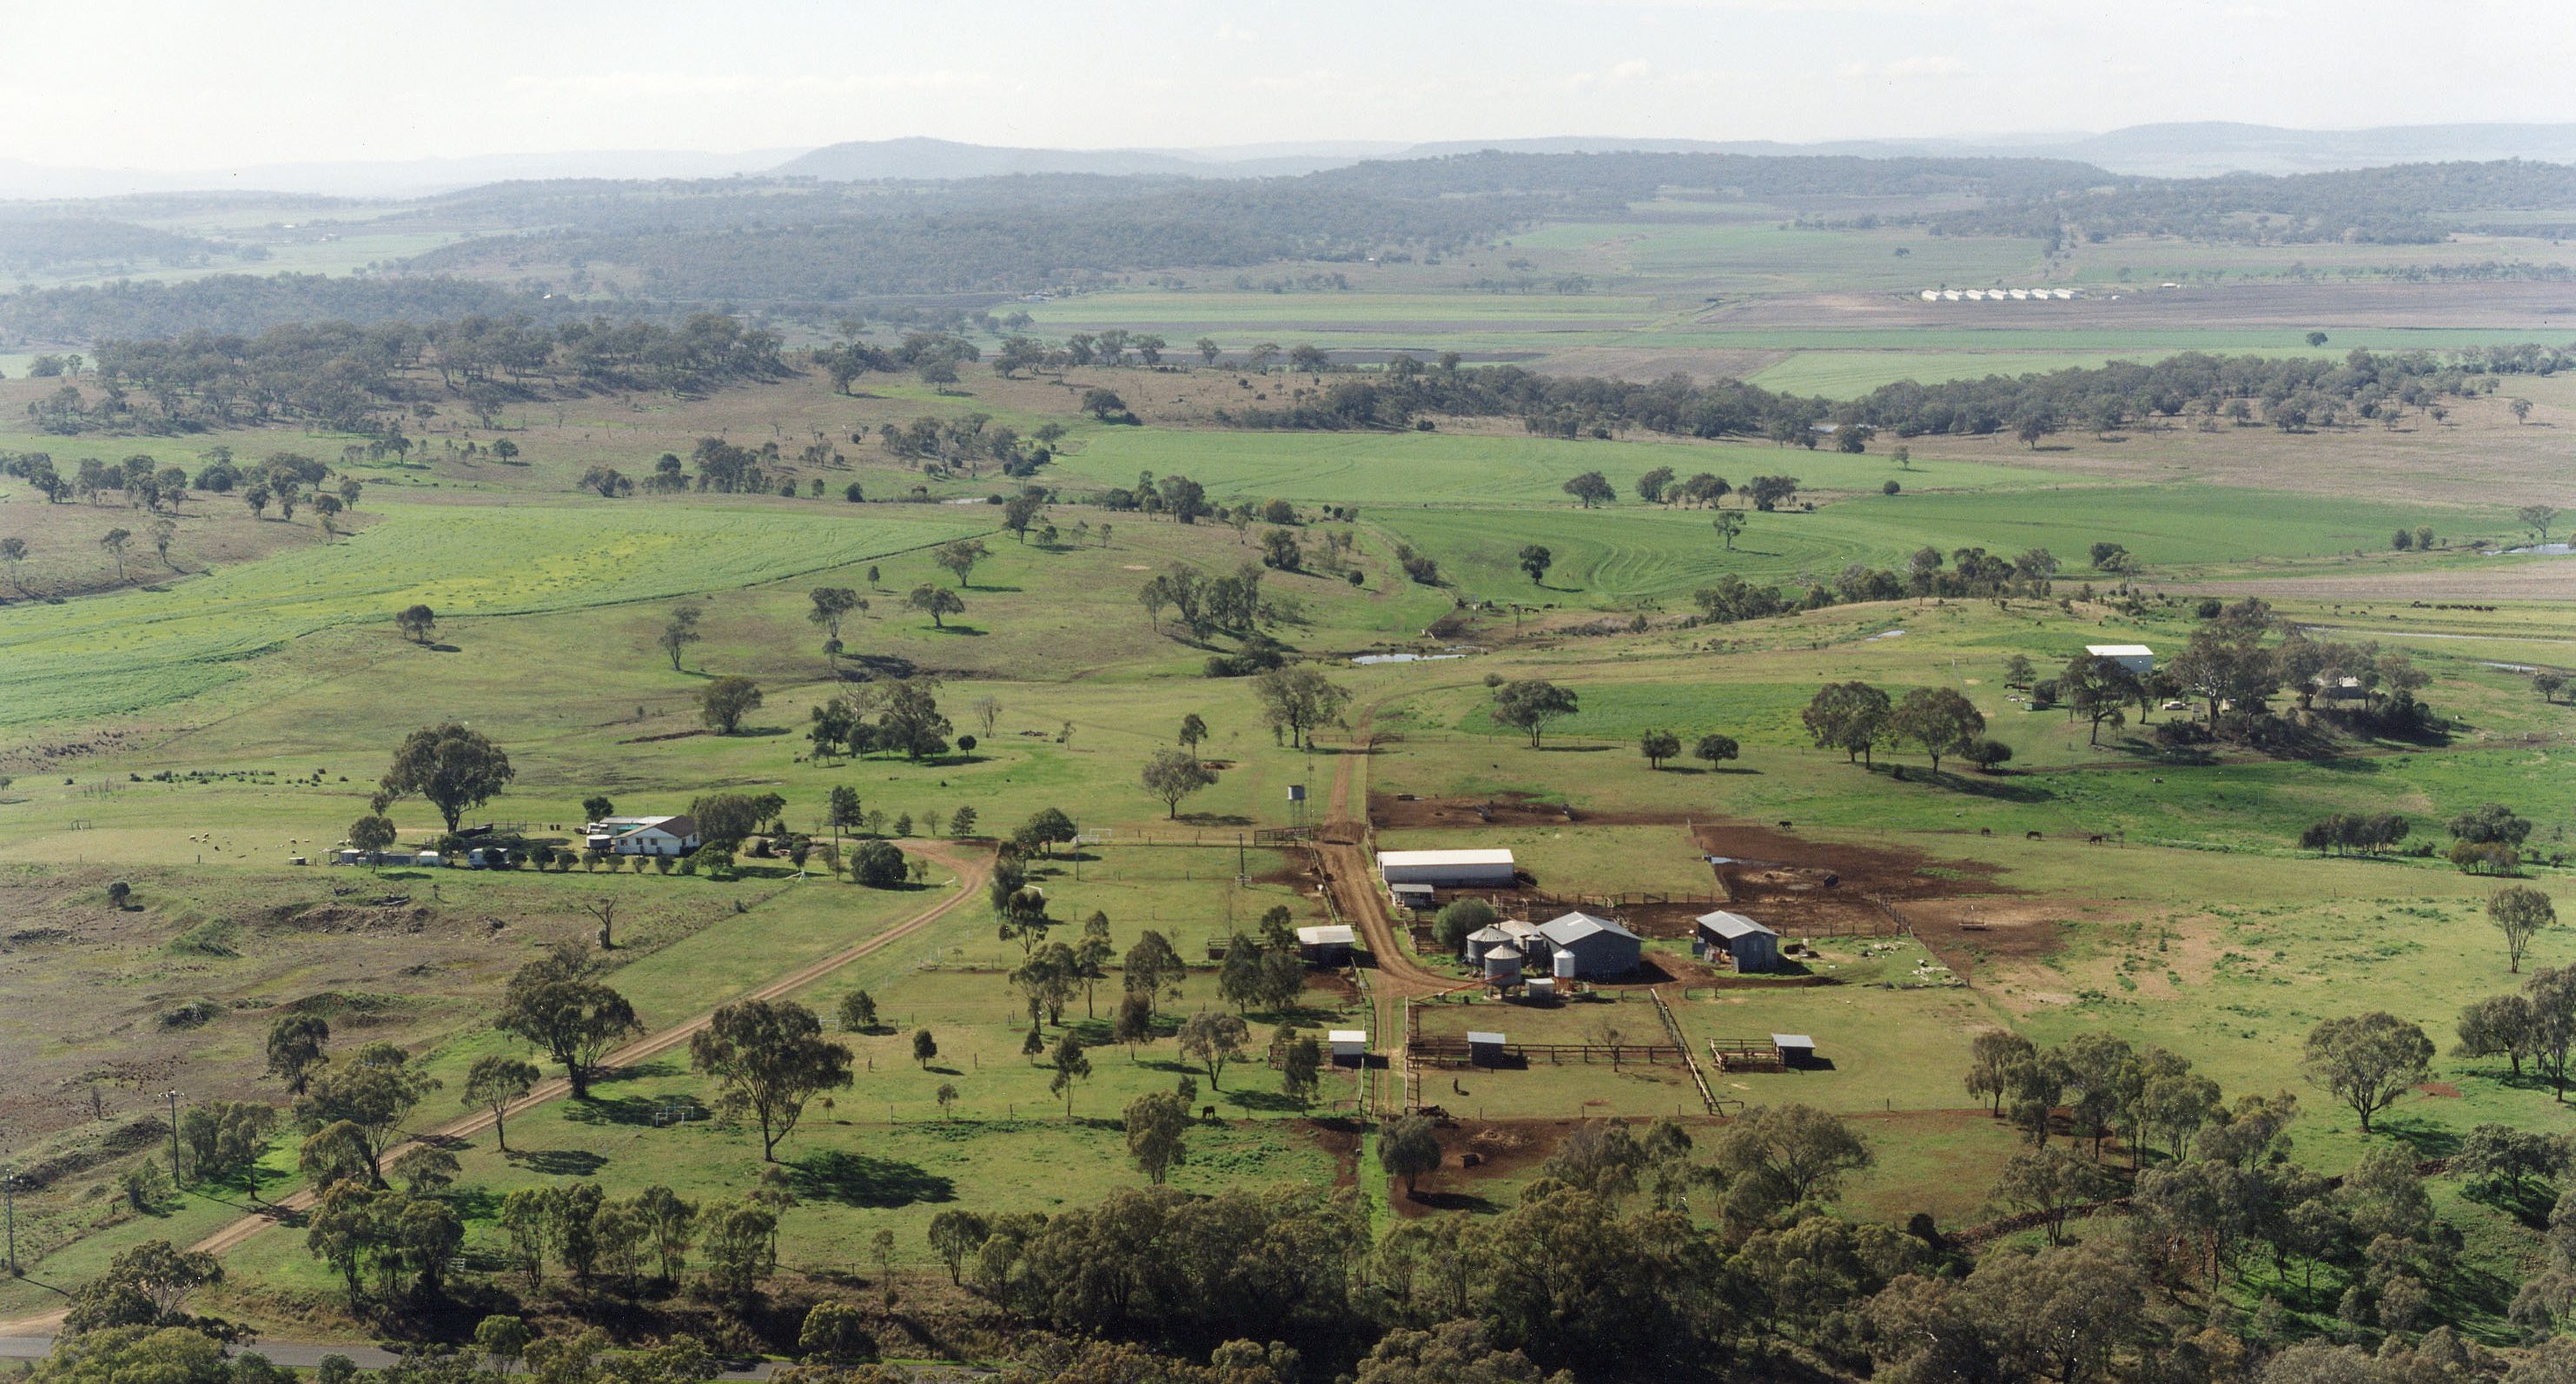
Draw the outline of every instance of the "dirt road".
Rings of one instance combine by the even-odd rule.
[[[945,898],[869,938],[777,978],[736,998],[768,1000],[785,996],[917,932],[976,896],[990,866],[982,856],[966,857],[927,843],[914,843],[912,850],[957,872],[958,884]],[[194,1244],[193,1249],[220,1254],[238,1246],[286,1215],[311,1205],[315,1194],[308,1189],[278,1200],[261,1213],[243,1216]],[[711,1011],[644,1036],[608,1054],[602,1065],[610,1069],[631,1066],[681,1045],[711,1021]],[[429,1141],[469,1137],[491,1127],[495,1119],[488,1109],[418,1132],[388,1155],[388,1162]],[[556,1078],[543,1082],[503,1113],[510,1118],[570,1094],[569,1082]],[[0,1336],[48,1335],[63,1321],[61,1311],[0,1323]]]
[[[1423,967],[1405,947],[1387,898],[1375,885],[1367,846],[1366,785],[1354,786],[1355,770],[1367,766],[1368,715],[1364,712],[1353,734],[1353,745],[1338,757],[1324,821],[1314,841],[1336,911],[1360,933],[1375,963],[1370,992],[1373,998],[1373,1046],[1384,1058],[1394,1092],[1405,1091],[1403,1016],[1407,999],[1477,986]]]

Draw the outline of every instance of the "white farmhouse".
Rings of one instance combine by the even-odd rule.
[[[691,816],[660,816],[612,817],[584,826],[587,845],[592,852],[621,855],[680,856],[694,852],[702,843],[699,827]]]

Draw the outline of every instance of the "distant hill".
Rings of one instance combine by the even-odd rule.
[[[1774,156],[1793,155],[1960,158],[1965,157],[2054,158],[2086,163],[2123,175],[2169,178],[2214,176],[2232,173],[2296,174],[2412,163],[2515,159],[2576,164],[2576,124],[2454,124],[2323,131],[2223,122],[2144,124],[2099,134],[2005,135],[1942,139],[1863,139],[1806,143],[1567,137],[1416,144],[1389,158],[1439,157],[1488,149],[1519,153],[1684,152]]]
[[[770,171],[776,176],[848,181],[889,179],[940,180],[1019,175],[1082,174],[1105,176],[1143,175],[1236,178],[1305,174],[1356,162],[1361,154],[1329,151],[1273,153],[1237,157],[1220,150],[1198,151],[1136,149],[1082,150],[996,147],[917,137],[838,143],[791,158]]]
[[[2250,124],[2207,122],[2142,125],[2086,137],[2047,149],[2050,154],[2094,163],[2116,172],[2163,177],[2209,176],[2235,172],[2290,173],[2342,170],[2406,163],[2520,159],[2576,164],[2576,123],[2534,124],[2448,124],[2333,131],[2301,130]],[[2018,147],[2011,152],[2034,153],[2037,149]]]

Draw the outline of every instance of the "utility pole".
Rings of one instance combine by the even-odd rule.
[[[7,1233],[7,1245],[6,1272],[14,1278],[19,1272],[15,1251],[14,1220],[14,1194],[16,1183],[20,1180],[15,1173],[0,1174],[0,1203],[5,1203],[5,1213]]]
[[[170,1108],[170,1135],[172,1158],[172,1178],[174,1189],[182,1185],[183,1181],[176,1104],[181,1094],[174,1088],[164,1093]]]

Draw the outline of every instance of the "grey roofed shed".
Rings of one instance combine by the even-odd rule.
[[[1776,970],[1779,963],[1778,936],[1773,930],[1741,914],[1720,910],[1699,916],[1695,921],[1697,933],[1712,951],[1722,951],[1732,958],[1739,972],[1761,973]]]
[[[1471,1064],[1487,1066],[1501,1065],[1505,1058],[1505,1036],[1499,1032],[1487,1032],[1471,1031],[1466,1036],[1469,1048]]]
[[[1355,942],[1353,930],[1347,924],[1298,928],[1297,935],[1301,958],[1309,964],[1328,966],[1341,965],[1348,960]]]
[[[1642,939],[1615,921],[1581,912],[1568,912],[1537,929],[1555,960],[1555,974],[1588,978],[1621,975],[1636,970],[1642,956]],[[1575,959],[1570,972],[1561,959],[1569,954]]]

